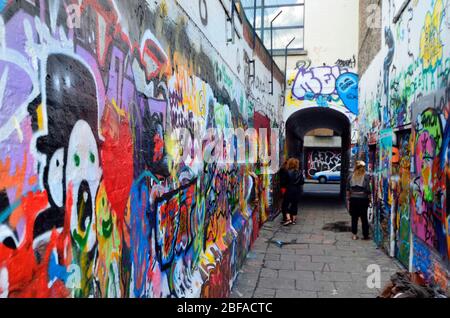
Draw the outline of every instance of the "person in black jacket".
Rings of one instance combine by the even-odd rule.
[[[281,224],[283,224],[287,221],[286,212],[284,209],[284,205],[285,197],[287,190],[288,171],[287,166],[288,161],[286,160],[283,164],[278,173],[280,179],[281,197],[283,203],[282,206],[282,212],[281,210],[283,217]]]
[[[283,224],[284,226],[295,225],[297,220],[298,207],[300,192],[300,188],[303,183],[303,175],[300,171],[299,166],[300,164],[298,159],[292,158],[288,162],[287,166],[286,185],[286,194],[283,203],[283,210],[286,216],[286,220]]]
[[[366,165],[364,161],[357,161],[356,164],[354,173],[349,178],[347,184],[347,189],[348,209],[352,219],[352,226],[353,240],[357,240],[358,224],[359,219],[361,217],[364,240],[369,240],[369,234],[368,209],[371,199],[370,178],[365,169]]]

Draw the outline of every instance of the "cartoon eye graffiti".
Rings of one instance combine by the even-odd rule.
[[[64,149],[58,149],[53,155],[50,161],[48,173],[48,184],[50,192],[51,197],[56,205],[59,207],[63,207],[64,201],[63,187],[64,167]]]

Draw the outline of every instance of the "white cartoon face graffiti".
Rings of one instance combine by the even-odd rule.
[[[80,120],[75,124],[70,137],[67,153],[66,178],[66,187],[67,191],[72,191],[72,203],[70,209],[71,213],[70,222],[70,228],[72,236],[78,246],[81,250],[90,251],[95,247],[96,242],[95,199],[100,180],[102,173],[100,166],[99,153],[96,141],[91,128],[86,121]]]
[[[55,152],[50,160],[49,166],[48,179],[48,183],[51,197],[56,205],[61,208],[64,204],[64,191],[63,187],[64,165],[64,149],[62,148]]]

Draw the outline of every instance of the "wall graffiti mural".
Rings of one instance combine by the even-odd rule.
[[[292,97],[301,100],[316,100],[318,106],[326,107],[331,104],[342,102],[353,114],[357,115],[358,93],[358,76],[350,71],[346,68],[342,68],[338,66],[319,66],[321,67],[300,68],[293,82],[292,91]]]
[[[354,69],[349,66],[344,66],[345,61],[337,61],[335,65],[330,66],[326,65],[318,66],[312,66],[310,60],[302,60],[297,62],[296,70],[288,71],[287,76],[286,105],[284,109],[284,120],[288,121],[293,114],[300,110],[317,107],[333,109],[345,115],[349,120],[352,125],[352,145],[357,143],[358,128],[357,119],[359,112],[359,77]]]
[[[394,190],[395,204],[396,208],[395,215],[396,219],[395,223],[396,235],[396,257],[401,261],[404,266],[408,267],[409,265],[411,242],[410,244],[411,226],[410,199],[410,188],[411,178],[410,174],[411,168],[411,133],[405,133],[398,139],[399,159],[395,169],[393,166],[398,181]]]
[[[435,248],[443,257],[448,258],[447,235],[447,221],[445,206],[445,176],[444,171],[441,170],[440,157],[443,146],[443,119],[440,112],[434,108],[426,108],[420,112],[431,99],[426,97],[414,105],[413,119],[415,117],[414,128],[414,156],[415,166],[412,175],[413,180],[411,209],[413,217],[412,228],[415,235],[431,247]]]
[[[306,177],[310,179],[318,172],[330,170],[340,165],[341,161],[342,151],[338,149],[334,150],[309,150],[307,153],[307,164]]]
[[[391,239],[394,238],[396,250],[395,256],[407,267],[412,264],[411,270],[420,270],[431,280],[441,286],[447,286],[449,269],[448,265],[450,253],[449,226],[448,183],[448,147],[450,104],[450,52],[447,48],[450,44],[450,30],[446,27],[445,20],[448,16],[446,0],[435,0],[430,2],[422,1],[410,2],[397,23],[391,23],[395,14],[388,2],[383,1],[383,42],[385,49],[379,52],[361,79],[360,86],[360,149],[366,149],[364,139],[373,140],[376,135],[378,144],[382,144],[382,133],[384,129],[393,129],[397,131],[396,145],[399,149],[398,163],[386,161],[387,167],[394,172],[393,176],[378,185],[390,188],[386,198],[379,198],[378,205],[385,201],[392,202],[395,222],[394,226],[389,226]],[[376,176],[377,180],[382,180],[383,171],[377,171]]]
[[[392,160],[393,138],[393,133],[392,129],[385,129],[380,132],[379,156],[377,172],[376,187],[377,191],[376,196],[377,201],[374,228],[376,245],[383,247],[386,251],[390,251],[390,228],[392,223],[391,214],[391,207],[393,202],[392,191],[390,181],[392,174],[391,162]]]
[[[0,152],[0,297],[201,297],[228,296],[234,279],[269,210],[266,203],[270,200],[270,177],[263,174],[255,175],[252,163],[213,164],[194,161],[190,164],[176,160],[181,148],[173,134],[177,128],[186,128],[192,136],[206,136],[207,129],[213,129],[216,136],[224,137],[224,129],[253,127],[254,105],[258,103],[252,88],[247,89],[237,70],[219,68],[228,73],[226,80],[218,75],[215,63],[226,65],[221,54],[208,44],[199,51],[191,41],[200,39],[189,26],[189,20],[172,0],[160,5],[143,1],[43,1],[0,1],[0,148],[5,151]],[[73,5],[80,9],[80,27],[73,28],[66,25],[67,7]],[[203,23],[208,24],[206,1],[198,1]],[[251,44],[241,40],[241,50],[251,55]],[[276,97],[265,96],[268,105],[277,105]],[[192,151],[204,145],[198,142],[192,145]],[[277,80],[276,89],[281,91],[281,84]],[[265,67],[262,74],[271,74]],[[185,23],[175,23],[179,18]]]

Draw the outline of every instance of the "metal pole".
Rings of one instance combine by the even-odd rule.
[[[265,27],[266,29],[265,22],[264,14],[265,8],[265,0],[261,0],[260,16],[261,18],[261,39],[263,44],[265,44]]]
[[[254,13],[253,24],[253,49],[255,48],[256,44],[256,12],[257,0],[254,0],[254,8],[253,15]]]
[[[272,20],[270,25],[271,43],[271,80],[270,82],[271,86],[271,90],[270,95],[273,95],[273,63],[274,65],[273,58],[273,24],[276,19],[280,16],[283,11],[282,9]]]
[[[296,38],[294,37],[287,45],[285,48],[285,64],[284,71],[285,69],[284,87],[283,102],[283,106],[285,106],[286,98],[287,80],[287,64],[288,48],[293,42]]]

